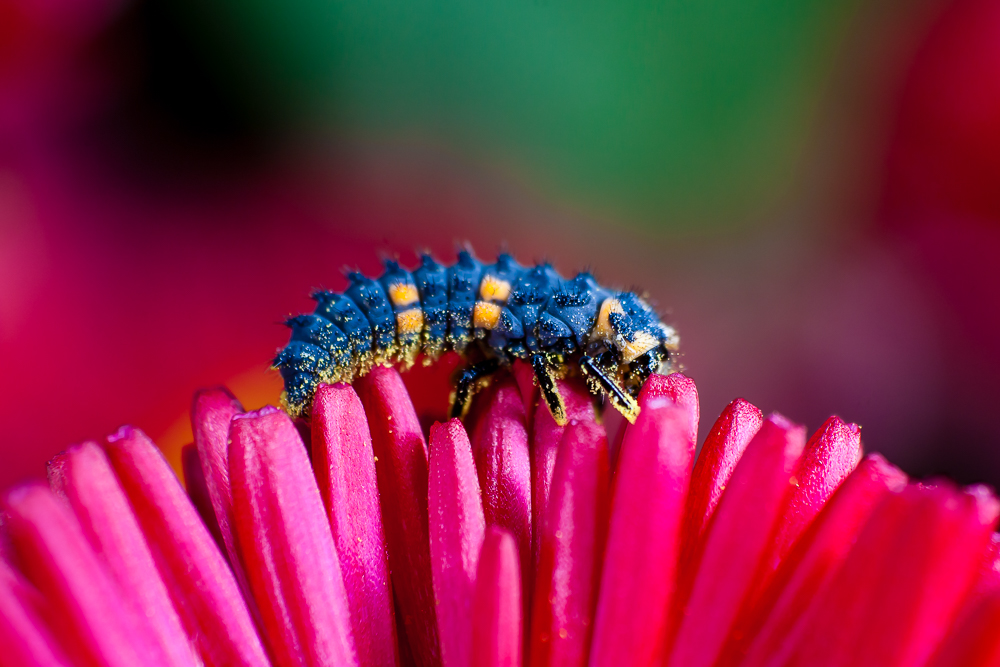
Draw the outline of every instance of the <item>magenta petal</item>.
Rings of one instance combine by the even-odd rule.
[[[512,535],[499,527],[491,526],[486,533],[479,561],[472,612],[471,664],[477,667],[522,667],[522,608],[517,547]]]
[[[1000,587],[1000,534],[994,533],[991,537],[990,542],[982,556],[973,594],[981,594]]]
[[[1000,634],[997,630],[1000,625],[1000,589],[993,589],[975,601],[951,630],[928,667],[997,667],[1000,663]]]
[[[524,406],[526,419],[529,424],[533,421],[535,410],[539,402],[540,397],[540,393],[532,366],[528,361],[517,359],[512,364],[511,375],[514,377],[520,392]]]
[[[284,666],[357,665],[351,634],[347,598],[329,524],[304,446],[295,425],[283,411],[268,407],[233,418],[230,430],[231,443],[229,456],[233,498],[234,525],[247,569],[250,586],[258,603],[266,631],[279,663]]]
[[[494,396],[474,437],[474,452],[483,499],[483,505],[486,523],[502,527],[512,534],[517,544],[517,551],[521,557],[521,571],[525,578],[523,588],[525,601],[531,590],[530,576],[533,572],[531,565],[531,470],[526,415],[522,398],[515,382],[510,378],[497,383]]]
[[[750,628],[757,622],[758,607],[764,603],[763,595],[774,595],[768,589],[785,557],[823,508],[829,498],[856,467],[861,456],[860,428],[853,424],[848,425],[835,416],[830,418],[808,441],[791,480],[792,488],[786,499],[784,508],[756,575],[753,589],[744,601],[742,611],[732,631],[733,637],[743,641],[751,632]]]
[[[361,402],[350,384],[320,385],[315,396],[312,412],[312,449],[313,465],[337,550],[350,610],[352,629],[359,666],[390,666],[398,664],[394,614],[371,435]]]
[[[418,667],[431,667],[441,664],[430,560],[427,505],[428,497],[428,468],[427,449],[417,416],[399,373],[393,368],[379,366],[357,381],[356,388],[364,406],[372,436],[384,528],[389,551],[388,555],[394,593],[398,603],[397,630],[401,626]]]
[[[102,449],[96,443],[88,442],[71,448],[54,459],[49,465],[49,478],[53,489],[68,500],[93,548],[141,617],[156,620],[148,624],[150,633],[161,648],[170,665],[196,665],[196,656],[155,564],[151,553],[126,497]]]
[[[693,380],[680,373],[673,373],[667,376],[656,374],[651,375],[642,387],[638,397],[640,407],[655,398],[665,398],[688,412],[691,429],[690,440],[697,442],[700,413],[700,407],[697,388]],[[613,477],[617,469],[621,446],[629,425],[628,420],[622,419],[622,423],[617,430],[615,439],[611,449],[611,468]]]
[[[689,435],[691,441],[697,442],[700,413],[699,397],[694,381],[681,373],[673,373],[666,376],[658,374],[651,375],[641,389],[638,400],[640,407],[655,398],[661,397],[669,400],[688,413],[688,422],[691,428]]]
[[[840,485],[853,471],[861,459],[862,453],[860,429],[856,424],[847,424],[834,415],[810,438],[794,475],[793,483],[794,488],[789,498],[770,554],[764,564],[768,576],[778,565]]]
[[[607,531],[609,492],[609,465],[606,439],[603,429],[591,420],[570,421],[560,448],[552,481],[551,494],[541,530],[542,536],[532,615],[530,664],[534,667],[568,667],[585,665],[588,655],[601,570],[601,562]]]
[[[858,664],[923,665],[940,644],[946,631],[979,573],[980,557],[996,528],[1000,506],[992,490],[982,486],[970,487],[957,492],[947,482],[938,488],[909,487],[900,496],[913,495],[916,509],[913,525],[907,526],[915,534],[895,544],[887,570],[879,583],[881,595],[870,605],[869,625],[865,627],[858,652]],[[913,556],[922,548],[929,552],[927,561]]]
[[[781,646],[810,604],[829,584],[852,548],[864,524],[881,500],[889,493],[900,492],[907,482],[906,475],[888,463],[879,454],[872,454],[862,462],[834,494],[801,541],[784,560],[763,601],[753,613],[754,638],[740,667],[755,667],[768,664],[767,660],[778,653]]]
[[[446,667],[466,667],[470,664],[471,632],[471,608],[479,556],[485,534],[485,522],[480,492],[469,439],[460,420],[453,419],[446,423],[433,425],[430,434],[429,486],[428,493],[430,547],[433,581],[441,647],[442,664]]]
[[[614,486],[610,525],[590,660],[591,667],[622,665],[642,667],[654,664],[665,631],[679,548],[680,527],[695,448],[690,411],[664,398],[645,399],[640,397],[641,412],[635,424],[628,427],[624,439]]]
[[[194,443],[190,443],[182,447],[181,454],[182,477],[188,496],[220,549],[225,553],[225,546],[208,490],[198,450]]]
[[[81,664],[109,667],[133,667],[137,665],[167,665],[159,649],[150,643],[148,631],[123,599],[122,593],[91,548],[72,511],[47,488],[39,484],[30,484],[10,490],[6,496],[8,519],[7,528],[20,569],[44,597],[49,607],[53,633],[62,644],[68,654]]]
[[[30,599],[38,596],[37,591],[30,590],[29,585],[4,561],[0,559],[0,645],[2,652],[2,664],[8,667],[69,667],[69,663]]]
[[[168,464],[154,444],[140,430],[124,427],[107,441],[106,451],[155,559],[158,568],[189,636],[193,638],[203,661],[213,667],[232,665],[265,665],[269,664],[241,593],[229,567]]]
[[[742,399],[735,399],[724,410],[713,426],[699,454],[692,472],[691,487],[685,511],[684,534],[687,539],[694,541],[703,536],[733,472],[747,446],[759,430],[763,420],[761,412],[757,407]]]
[[[790,481],[805,443],[804,430],[778,415],[771,415],[766,419],[734,470],[729,485],[721,499],[711,523],[691,593],[686,605],[670,658],[670,667],[711,667],[719,656],[744,599],[751,590],[759,564],[769,545],[769,540],[791,487]]]
[[[763,417],[760,410],[743,399],[736,399],[729,404],[714,424],[703,445],[693,468],[682,528],[682,541],[678,572],[678,588],[674,600],[686,600],[689,595],[703,548],[708,526],[732,474],[744,451],[761,426]]]
[[[531,502],[532,520],[533,560],[537,571],[541,540],[540,528],[549,496],[557,455],[567,427],[558,425],[547,408],[543,403],[534,413],[531,441],[532,498]],[[567,417],[570,421],[575,420],[595,421],[593,399],[583,382],[577,379],[557,380],[558,388],[565,401]]]
[[[191,410],[191,422],[206,487],[226,554],[232,566],[238,582],[249,599],[249,586],[246,580],[245,569],[240,561],[240,550],[234,534],[232,510],[232,495],[230,485],[228,461],[230,424],[233,417],[243,412],[242,406],[225,387],[199,391],[194,397]]]
[[[975,581],[981,559],[996,525],[998,504],[993,496],[979,487],[961,493],[946,483],[937,486],[912,484],[900,493],[888,495],[869,519],[836,577],[821,595],[816,596],[786,646],[780,664],[816,667],[834,667],[845,665],[896,667],[923,665],[936,650],[962,602]]]

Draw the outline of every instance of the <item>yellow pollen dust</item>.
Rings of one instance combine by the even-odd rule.
[[[502,309],[496,304],[490,303],[483,301],[479,301],[475,305],[473,318],[475,327],[490,330],[494,329],[498,323]]]
[[[396,317],[397,323],[397,334],[405,335],[419,333],[423,327],[423,312],[418,308],[414,308],[398,313]]]
[[[414,285],[402,283],[391,284],[389,291],[389,296],[394,306],[404,306],[413,304],[419,301],[419,295],[417,289]]]
[[[622,305],[616,298],[607,298],[602,302],[596,324],[591,335],[591,340],[601,340],[610,341],[615,338],[615,333],[610,321],[610,313],[616,313],[624,315],[624,311]]]
[[[506,303],[510,294],[511,286],[509,282],[500,279],[495,276],[489,275],[483,279],[480,288],[480,297],[485,300],[489,300],[500,301]]]

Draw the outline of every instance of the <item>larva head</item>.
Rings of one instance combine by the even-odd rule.
[[[622,363],[629,364],[652,350],[662,348],[664,357],[677,348],[678,338],[674,329],[664,324],[648,304],[633,292],[621,292],[606,298],[600,303],[596,320],[591,335],[591,341],[601,341],[610,349],[616,349],[620,355]]]

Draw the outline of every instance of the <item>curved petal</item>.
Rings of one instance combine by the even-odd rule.
[[[680,526],[695,448],[691,411],[665,398],[641,397],[639,418],[626,431],[614,484],[610,525],[590,660],[591,667],[625,664],[640,667],[654,664],[666,629],[679,549]]]
[[[521,667],[523,646],[522,627],[522,607],[517,547],[512,534],[494,525],[487,529],[479,561],[472,612],[471,653],[471,664],[477,667]]]
[[[6,494],[5,503],[9,519],[6,524],[18,564],[28,580],[40,591],[49,605],[53,633],[73,659],[84,664],[106,667],[128,667],[138,665],[168,665],[160,648],[152,642],[149,631],[122,597],[122,593],[93,551],[71,510],[45,486],[34,483],[14,488]]]
[[[718,658],[743,602],[755,583],[753,578],[766,549],[791,487],[790,481],[805,444],[804,430],[779,415],[771,415],[766,419],[735,468],[730,483],[720,501],[710,526],[690,597],[686,604],[668,664],[672,667],[711,667]]]
[[[243,413],[242,405],[225,387],[219,387],[198,391],[193,398],[191,410],[191,422],[205,485],[216,522],[221,543],[252,614],[256,618],[260,615],[251,596],[244,566],[240,559],[240,551],[233,525],[232,495],[229,476],[228,458],[230,425],[233,417]]]
[[[203,662],[213,667],[232,665],[267,665],[268,661],[247,607],[232,572],[168,464],[154,444],[138,429],[124,427],[108,439],[105,449],[149,546],[176,608],[189,635],[194,638]]]
[[[106,456],[97,443],[88,442],[71,448],[49,463],[50,486],[69,502],[93,548],[142,617],[156,620],[148,625],[171,665],[195,665],[195,653],[153,560],[153,556]]]
[[[532,536],[533,544],[532,549],[534,568],[537,573],[540,552],[542,519],[545,515],[558,453],[568,427],[558,425],[544,404],[534,411],[531,438],[531,453],[532,494],[531,503],[533,532]],[[557,380],[558,389],[565,401],[567,416],[570,422],[577,419],[594,423],[595,417],[592,397],[581,380],[577,379]]]
[[[675,601],[686,600],[689,596],[703,548],[708,526],[732,474],[747,446],[759,430],[764,417],[757,407],[742,399],[736,399],[727,406],[713,426],[703,445],[693,468],[683,523],[681,551],[678,567],[678,590],[675,595]],[[675,606],[673,613],[676,617],[680,610]],[[673,624],[677,624],[680,620],[674,619]]]
[[[528,602],[531,589],[531,540],[532,528],[531,495],[531,459],[524,403],[515,381],[509,378],[498,382],[493,398],[474,437],[473,450],[477,466],[486,523],[504,528],[514,537],[521,560],[523,599]]]
[[[399,663],[391,589],[371,436],[360,399],[349,384],[320,385],[314,400],[311,422],[313,466],[337,550],[349,605],[352,628],[359,665],[388,667]]]
[[[587,664],[607,529],[609,495],[609,463],[606,439],[603,429],[592,420],[571,420],[560,447],[553,477],[550,497],[541,531],[542,536],[531,623],[530,664],[534,667],[567,667]]]
[[[912,484],[901,492],[886,497],[866,524],[852,550],[824,594],[817,596],[788,641],[780,664],[819,667],[846,665],[897,667],[923,665],[938,646],[964,598],[974,584],[981,559],[997,521],[998,500],[980,488],[962,492],[945,483],[938,485]]]
[[[40,600],[32,599],[40,597],[37,591],[31,589],[28,583],[4,561],[0,558],[0,644],[3,648],[3,664],[12,667],[70,667],[71,663],[67,659],[36,607]]]
[[[231,444],[229,454],[234,523],[251,587],[260,608],[265,628],[279,664],[287,666],[319,667],[326,665],[356,665],[346,595],[331,532],[303,443],[289,416],[273,407],[234,417],[230,429]]]
[[[411,650],[419,667],[431,667],[441,664],[430,560],[427,505],[428,495],[428,461],[427,448],[418,419],[400,375],[394,368],[378,366],[356,382],[356,388],[364,406],[372,437],[381,505],[394,593],[399,606],[397,626]]]
[[[453,419],[444,424],[435,424],[431,429],[429,471],[429,524],[431,563],[443,667],[465,667],[469,665],[471,644],[471,608],[479,556],[485,533],[485,522],[480,491],[469,440],[461,421]]]
[[[906,475],[888,463],[879,454],[873,454],[863,461],[834,494],[800,543],[786,558],[763,599],[752,612],[752,630],[747,631],[753,642],[740,663],[742,667],[758,667],[766,664],[779,650],[813,600],[828,586],[853,547],[859,533],[874,510],[887,494],[900,492],[907,483]]]

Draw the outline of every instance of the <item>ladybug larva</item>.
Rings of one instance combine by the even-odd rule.
[[[565,280],[546,262],[529,268],[520,265],[508,254],[500,254],[493,265],[485,265],[467,251],[460,251],[456,263],[447,268],[425,253],[418,268],[411,273],[392,260],[385,261],[385,271],[377,280],[354,271],[346,276],[351,284],[342,294],[323,290],[311,294],[317,305],[313,313],[288,318],[292,338],[272,362],[284,380],[283,402],[293,416],[307,414],[319,383],[350,382],[379,363],[411,367],[420,353],[427,364],[453,349],[468,362],[456,379],[451,415],[463,416],[477,386],[488,376],[520,359],[530,363],[542,395],[556,423],[565,424],[566,410],[555,379],[570,373],[581,372],[594,396],[607,395],[609,402],[633,423],[639,412],[636,396],[643,382],[654,372],[667,370],[678,344],[678,336],[637,293],[604,288],[587,271]]]

